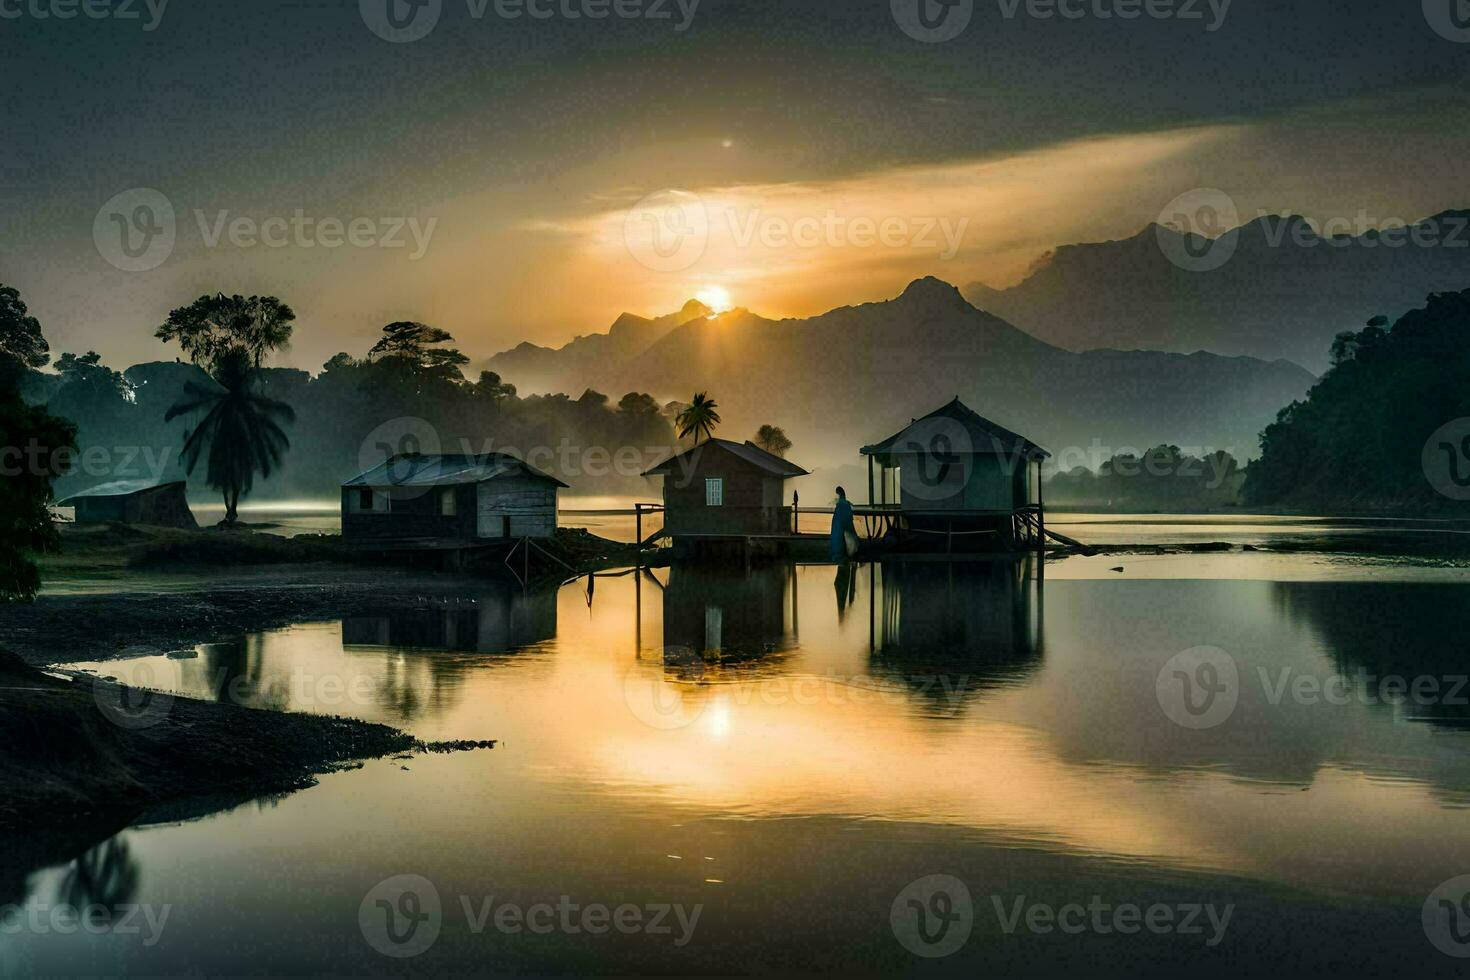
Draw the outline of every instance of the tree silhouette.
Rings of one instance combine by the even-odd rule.
[[[229,296],[219,293],[213,296],[203,295],[189,305],[171,311],[166,322],[157,329],[154,336],[164,341],[176,341],[190,359],[212,374],[222,359],[233,349],[244,349],[252,366],[259,369],[266,355],[287,345],[292,333],[295,315],[291,308],[273,296]]]
[[[713,430],[722,421],[717,411],[718,406],[704,391],[695,394],[691,404],[680,412],[676,419],[679,438],[685,438],[692,434],[697,447],[701,433],[707,440],[711,438]]]
[[[20,298],[18,290],[12,287],[0,285],[0,369],[12,372],[29,368],[41,368],[49,362],[49,347],[42,334],[40,325],[36,318],[29,315],[27,306]]]
[[[753,441],[764,450],[778,456],[784,457],[786,452],[792,447],[792,443],[780,427],[767,424],[760,426]]]
[[[199,412],[205,413],[185,439],[182,456],[187,471],[192,475],[207,444],[208,448],[206,479],[209,485],[223,494],[226,509],[224,525],[236,524],[239,499],[250,491],[256,475],[267,477],[277,468],[290,442],[281,424],[294,421],[295,412],[283,402],[263,396],[255,390],[255,375],[246,350],[235,348],[224,352],[214,372],[212,388],[193,382],[185,383],[185,395],[167,411],[164,421]]]
[[[59,541],[48,507],[52,499],[52,479],[64,471],[62,454],[75,448],[76,427],[39,406],[28,406],[20,395],[20,385],[27,372],[48,362],[49,349],[37,320],[30,316],[16,289],[0,285],[0,445],[18,450],[0,478],[0,602],[32,600],[40,586],[39,574],[29,555],[57,549]]]
[[[1331,348],[1333,365],[1303,399],[1285,407],[1261,435],[1261,456],[1247,468],[1243,498],[1250,505],[1288,504],[1338,509],[1385,506],[1446,509],[1454,505],[1431,481],[1430,463],[1459,467],[1464,450],[1459,444],[1450,446],[1449,459],[1437,458],[1427,440],[1445,425],[1470,415],[1470,290],[1432,294],[1425,307],[1405,313],[1389,329],[1386,317],[1374,317],[1360,332],[1339,334]]]

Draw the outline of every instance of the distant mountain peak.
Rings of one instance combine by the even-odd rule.
[[[1045,341],[1076,351],[1107,347],[1184,352],[1202,349],[1226,355],[1246,355],[1273,361],[1285,359],[1324,371],[1335,331],[1386,310],[1410,308],[1432,292],[1462,288],[1470,278],[1470,249],[1464,248],[1467,212],[1448,210],[1409,227],[1428,226],[1418,234],[1365,228],[1343,216],[1317,224],[1300,213],[1288,209],[1283,213],[1253,213],[1219,228],[1150,224],[1127,239],[1058,245],[1049,262],[1036,264],[1020,282],[1001,290],[970,284],[963,294],[982,309]]]
[[[970,308],[970,304],[964,299],[957,287],[933,276],[926,276],[911,282],[898,297],[898,301],[909,305],[920,306],[930,309]]]
[[[691,319],[699,316],[708,316],[714,311],[702,302],[696,299],[689,299],[680,310],[680,315],[684,316]]]

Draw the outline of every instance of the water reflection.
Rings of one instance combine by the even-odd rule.
[[[553,637],[556,633],[557,595],[554,590],[525,591],[506,585],[466,598],[441,602],[429,608],[388,612],[373,616],[350,617],[342,621],[343,645],[347,649],[363,647],[491,653],[510,652]]]
[[[1470,665],[1465,658],[1465,638],[1470,636],[1470,605],[1463,600],[1464,586],[1438,584],[1352,583],[1329,587],[1323,583],[1295,582],[1275,584],[1274,591],[1286,615],[1308,623],[1323,639],[1335,670],[1342,678],[1341,693],[1329,691],[1334,697],[1344,697],[1392,712],[1396,718],[1456,730],[1470,729]]]
[[[662,590],[664,647],[686,650],[703,661],[725,662],[754,660],[796,645],[795,622],[788,612],[788,594],[794,590],[794,568],[770,564],[749,570],[707,562],[676,565],[669,569],[667,586]]]
[[[500,662],[499,655],[513,654],[555,637],[557,631],[558,591],[527,591],[506,584],[477,582],[473,590],[452,599],[425,598],[421,607],[247,635],[232,641],[199,645],[192,653],[75,665],[137,686],[169,690],[189,696],[260,709],[349,715],[400,727],[446,716],[461,701],[469,673]]]
[[[73,908],[82,909],[99,906],[114,910],[133,901],[141,878],[139,867],[131,852],[131,848],[126,834],[121,834],[87,851],[71,863],[64,876],[61,887],[61,900]]]
[[[956,707],[955,692],[962,692],[967,702],[993,689],[1021,685],[1040,667],[1044,584],[1040,564],[1028,558],[1018,561],[946,562],[929,561],[887,562],[878,567],[878,584],[872,593],[877,609],[871,666],[874,675],[901,680],[951,714]]]
[[[1382,673],[1463,672],[1454,655],[1470,622],[1465,586],[1301,584],[1225,578],[1061,580],[1028,563],[999,565],[922,563],[848,566],[676,567],[569,585],[552,597],[516,596],[498,634],[474,605],[436,607],[410,625],[377,622],[365,644],[356,624],[311,624],[253,637],[207,664],[264,694],[299,674],[369,679],[366,702],[343,705],[288,685],[290,706],[401,724],[423,738],[503,738],[496,751],[376,764],[332,776],[267,813],[239,811],[199,824],[137,833],[154,893],[228,887],[229,903],[198,898],[192,908],[273,907],[285,880],[305,897],[271,924],[319,936],[354,918],[362,893],[382,878],[410,867],[450,894],[478,894],[485,884],[525,896],[676,895],[711,902],[710,928],[680,961],[616,960],[622,970],[708,971],[748,953],[750,934],[845,965],[888,966],[863,943],[890,942],[884,925],[896,887],[942,867],[990,891],[1146,901],[1184,879],[1240,889],[1241,908],[1295,936],[1314,935],[1345,895],[1357,909],[1404,911],[1410,953],[1423,941],[1417,911],[1431,888],[1470,863],[1465,789],[1470,787],[1470,744],[1452,710],[1407,713],[1380,705],[1309,703],[1277,694],[1277,678],[1363,668]],[[1227,652],[1239,667],[1238,705],[1215,728],[1181,728],[1161,710],[1157,680],[1172,656],[1205,643]],[[495,960],[537,972],[573,972],[602,951],[565,939],[564,949],[503,942]],[[428,967],[470,969],[495,940],[447,929]],[[224,929],[236,944],[259,942],[262,925],[194,921],[204,948]],[[981,952],[1024,959],[1034,946],[974,940],[962,966],[976,973]],[[284,967],[318,949],[302,940],[270,961]],[[322,885],[345,867],[354,879],[346,897]],[[209,960],[138,963],[175,973]],[[1260,930],[1247,935],[1262,957],[1276,950]],[[337,968],[368,971],[349,952]],[[261,872],[261,855],[280,855],[270,874]]]

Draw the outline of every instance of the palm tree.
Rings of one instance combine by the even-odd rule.
[[[281,424],[295,421],[295,411],[285,403],[257,393],[250,352],[243,348],[234,348],[221,355],[213,375],[213,388],[191,382],[185,384],[185,395],[166,412],[165,422],[197,411],[205,414],[185,439],[182,456],[187,472],[192,474],[207,443],[208,447],[206,479],[210,486],[223,493],[226,511],[224,525],[236,524],[240,497],[250,491],[257,473],[266,478],[277,468],[290,442]]]
[[[696,447],[699,443],[699,437],[701,432],[707,440],[712,437],[713,429],[722,421],[717,411],[718,405],[703,392],[698,392],[694,397],[690,405],[679,413],[676,418],[676,423],[679,427],[678,438],[684,438],[693,433]]]
[[[786,452],[792,447],[792,443],[780,427],[767,424],[761,426],[757,431],[754,441],[757,445],[766,451],[778,456],[784,457]]]

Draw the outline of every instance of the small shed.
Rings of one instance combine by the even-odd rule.
[[[899,515],[902,520],[899,530],[953,534],[999,534],[1004,544],[1037,543],[1043,534],[1040,468],[1049,453],[1031,440],[979,415],[955,397],[951,402],[910,424],[884,441],[861,448],[868,460],[870,505],[878,512]]]
[[[411,454],[398,454],[341,485],[341,511],[343,540],[354,543],[410,541],[429,547],[455,547],[515,539],[552,537],[557,524],[557,493],[568,485],[509,454]]]
[[[57,506],[75,507],[75,520],[79,523],[98,523],[111,522],[193,529],[199,527],[187,503],[185,480],[164,482],[145,479],[125,479],[105,483],[71,495],[57,502]]]
[[[808,475],[808,471],[747,441],[742,443],[712,437],[688,451],[674,455],[642,475],[664,477],[664,530],[673,537],[712,537],[792,534],[792,508],[784,503],[784,482],[790,478]]]

